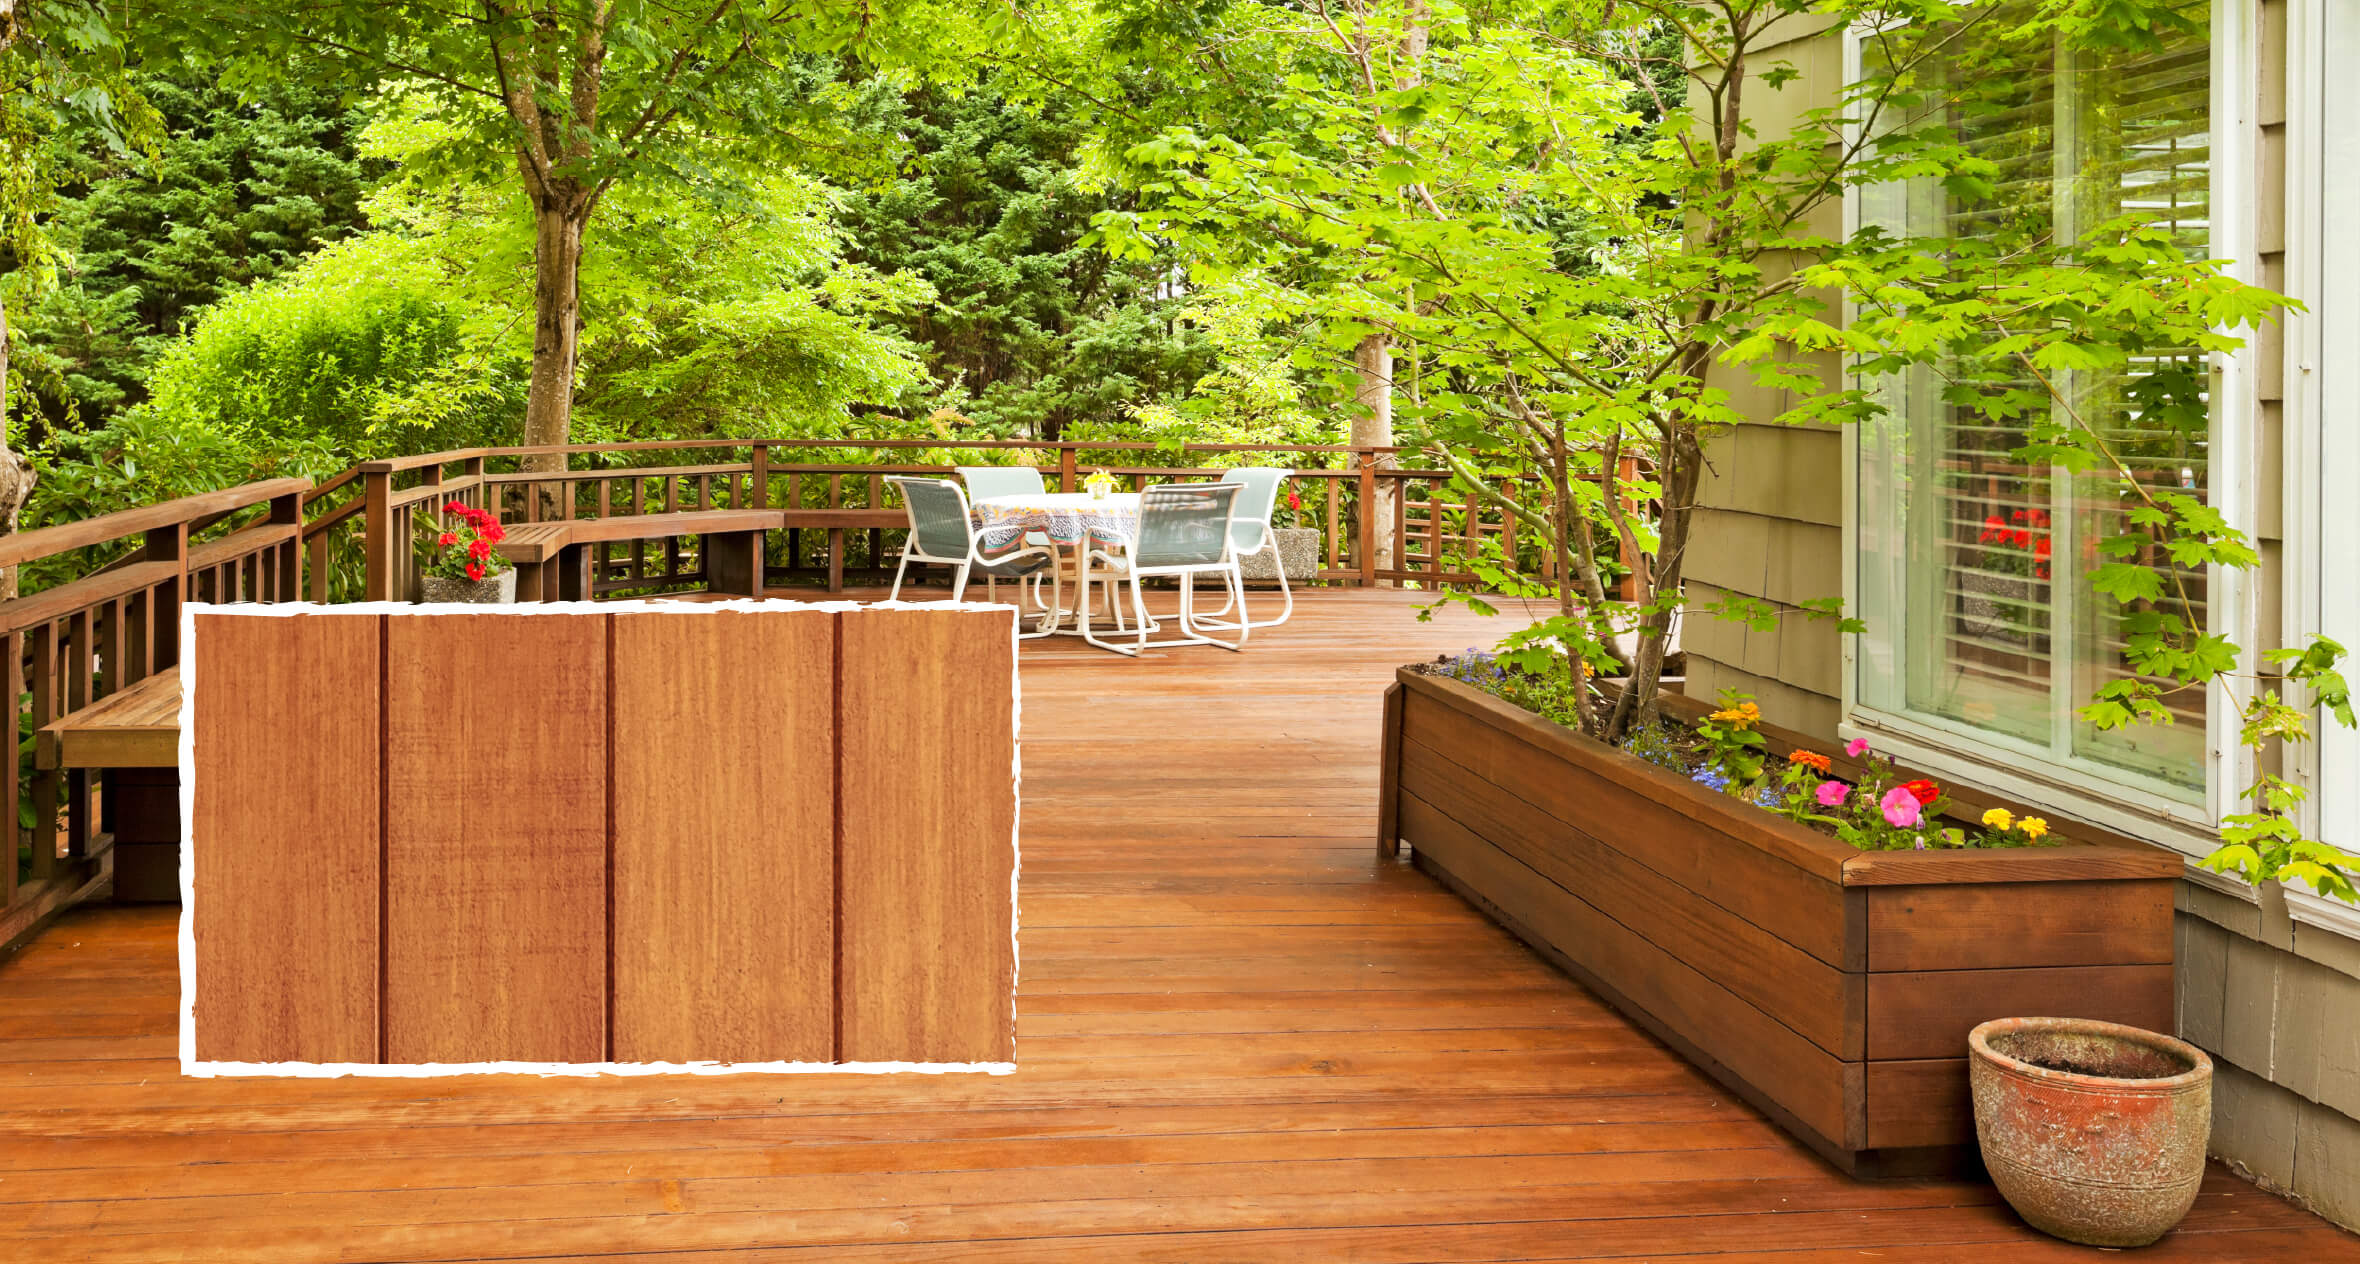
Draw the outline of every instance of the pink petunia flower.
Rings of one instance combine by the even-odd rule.
[[[1816,789],[1816,800],[1822,807],[1834,807],[1843,803],[1849,793],[1850,787],[1842,782],[1830,780],[1821,782]]]
[[[1916,797],[1905,787],[1897,786],[1887,792],[1879,804],[1885,820],[1894,828],[1909,828],[1919,824],[1923,807]]]
[[[1855,738],[1845,746],[1847,756],[1856,759],[1867,753],[1870,746],[1866,738]]]

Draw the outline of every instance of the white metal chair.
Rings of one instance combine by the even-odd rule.
[[[1047,494],[1047,486],[1043,472],[1035,465],[1013,466],[960,466],[956,468],[965,486],[970,503],[1003,497]],[[1108,608],[1119,629],[1128,626],[1119,603],[1118,577],[1108,576],[1105,580],[1105,592]],[[1055,542],[1044,532],[1028,531],[1024,540],[1026,547],[1049,550],[1055,556]],[[1086,605],[1092,598],[1087,584],[1081,586],[1081,599]]]
[[[1250,627],[1269,627],[1285,623],[1292,615],[1292,598],[1283,557],[1279,553],[1273,520],[1279,488],[1294,472],[1290,469],[1250,467],[1225,470],[1221,482],[1241,487],[1230,531],[1233,558],[1239,559],[1266,551],[1271,555],[1284,603],[1281,614],[1275,619],[1250,623]],[[1225,618],[1231,610],[1226,600],[1222,606],[1198,617],[1199,625],[1232,630],[1237,623]]]
[[[1134,657],[1151,645],[1211,644],[1234,650],[1242,648],[1252,625],[1245,620],[1243,585],[1230,537],[1231,521],[1240,487],[1230,483],[1150,486],[1143,491],[1135,543],[1120,553],[1093,547],[1084,551],[1082,579],[1086,589],[1094,568],[1101,566],[1127,582],[1132,606],[1138,623],[1135,642],[1127,645],[1099,639],[1094,632],[1087,601],[1081,613],[1081,635],[1092,645]],[[1221,577],[1240,616],[1235,642],[1207,635],[1193,608],[1194,580],[1199,574]],[[1167,576],[1179,579],[1178,637],[1149,642],[1149,631],[1161,630],[1149,621],[1144,602],[1142,580]]]
[[[908,565],[915,560],[954,567],[953,601],[962,600],[972,573],[982,573],[989,582],[1005,577],[1019,582],[1018,611],[1023,611],[1022,580],[1031,578],[1034,603],[1040,605],[1039,582],[1044,571],[1052,585],[1050,602],[1042,608],[1038,629],[1019,636],[1028,639],[1049,635],[1055,628],[1062,597],[1055,556],[1048,548],[1022,547],[1002,557],[986,560],[981,554],[981,534],[973,525],[966,495],[955,481],[889,475],[902,494],[910,519],[909,537],[904,546],[889,599],[897,601]]]

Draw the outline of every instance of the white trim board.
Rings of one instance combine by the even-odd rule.
[[[462,1063],[329,1063],[296,1061],[261,1063],[198,1059],[195,1053],[194,847],[195,618],[200,614],[263,617],[484,614],[519,617],[657,613],[683,616],[731,612],[914,610],[998,611],[1007,614],[1011,663],[1012,791],[1015,802],[1010,885],[1012,996],[1021,977],[1021,666],[1017,608],[977,601],[879,602],[743,599],[705,602],[631,600],[490,605],[412,603],[384,601],[321,605],[310,603],[183,603],[180,611],[178,656],[183,682],[178,744],[180,835],[178,953],[180,992],[177,1014],[178,1058],[183,1075],[195,1078],[234,1076],[305,1078],[411,1078],[464,1075],[517,1074],[551,1077],[840,1073],[1013,1074],[1016,1062],[642,1062],[548,1063],[505,1061]]]

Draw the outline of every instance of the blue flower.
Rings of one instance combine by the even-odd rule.
[[[1697,769],[1691,776],[1692,781],[1717,792],[1726,790],[1730,782],[1730,777],[1716,768],[1706,767]]]

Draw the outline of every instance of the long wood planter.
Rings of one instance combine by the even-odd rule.
[[[2173,889],[2183,863],[2174,853],[2124,840],[2019,850],[1869,853],[1736,801],[1455,681],[1403,669],[1387,696],[1381,851],[1407,842],[1417,865],[1451,886],[1611,1003],[1848,1172],[1863,1176],[1912,1174],[1972,1165],[1974,1136],[1965,1057],[1967,1031],[1983,1019],[2021,1015],[2084,1016],[2170,1031],[2173,1018]],[[1795,737],[1766,729],[1776,750]]]

